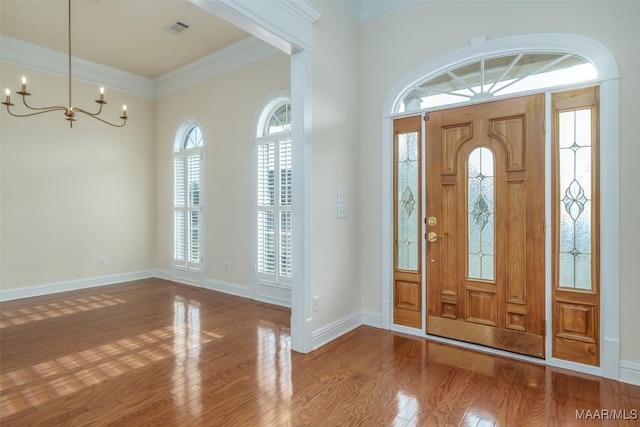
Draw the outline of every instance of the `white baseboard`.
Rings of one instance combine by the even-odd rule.
[[[252,290],[249,288],[232,283],[226,282],[210,279],[205,279],[205,288],[211,290],[217,291],[236,296],[251,299],[253,299]]]
[[[291,302],[289,301],[271,296],[256,294],[255,299],[257,301],[288,308],[291,308]]]
[[[312,348],[315,350],[347,333],[363,324],[361,313],[354,313],[321,328],[313,332],[312,337]]]
[[[12,300],[53,294],[57,293],[84,289],[115,284],[131,281],[145,279],[155,277],[155,272],[151,270],[143,270],[134,272],[114,274],[90,278],[71,280],[39,285],[8,289],[0,289],[0,301],[8,301]]]
[[[378,328],[382,328],[382,315],[379,313],[363,310],[361,312],[361,316],[362,324],[365,325]]]
[[[166,270],[154,270],[154,273],[155,277],[165,280],[171,281],[171,275],[170,271]]]
[[[622,360],[620,363],[620,381],[634,385],[640,386],[640,364],[632,362]]]

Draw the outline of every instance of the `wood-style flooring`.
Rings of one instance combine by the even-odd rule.
[[[150,425],[175,426],[521,426],[583,425],[640,426],[640,387],[472,351],[369,327],[361,327],[307,355],[290,352],[289,310],[215,292],[150,279],[111,286],[2,303],[0,309],[0,426],[127,426]]]

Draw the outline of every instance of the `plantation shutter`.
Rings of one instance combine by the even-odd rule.
[[[186,157],[176,157],[174,160],[174,252],[174,260],[177,265],[182,265],[186,266],[186,188]]]
[[[258,199],[257,203],[258,211],[257,238],[257,268],[260,273],[271,274],[275,274],[275,251],[276,247],[275,232],[275,213],[276,185],[275,181],[276,177],[275,172],[275,143],[263,143],[258,145]]]
[[[280,212],[279,235],[279,275],[287,277],[291,277],[292,273],[292,213],[291,209],[292,199],[292,176],[291,172],[292,160],[292,145],[291,140],[280,141],[279,160],[279,172],[280,180],[279,184],[280,192]]]
[[[173,203],[174,209],[174,241],[173,250],[174,266],[197,269],[201,268],[201,248],[200,244],[201,230],[201,183],[202,152],[201,148],[203,144],[202,135],[198,127],[192,127],[186,135],[183,143],[182,150],[174,154],[174,199]]]

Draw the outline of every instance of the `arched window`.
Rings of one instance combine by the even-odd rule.
[[[257,279],[260,284],[290,285],[292,273],[292,156],[291,111],[290,101],[285,98],[278,98],[267,105],[258,122],[256,137],[256,190],[255,204],[256,220],[255,253]]]
[[[200,270],[202,261],[201,256],[201,225],[202,151],[204,142],[202,132],[199,126],[191,123],[184,125],[178,133],[174,153],[174,190],[173,205],[174,217],[173,221],[174,227],[173,258],[174,266],[189,269]]]
[[[488,56],[469,62],[462,62],[446,67],[441,71],[417,83],[405,93],[397,109],[397,113],[402,113],[461,103],[483,101],[510,95],[594,80],[599,76],[595,67],[585,59],[572,53],[548,53],[520,51],[511,53]]]

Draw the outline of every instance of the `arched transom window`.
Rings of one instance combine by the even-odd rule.
[[[596,68],[588,61],[574,54],[566,53],[518,52],[514,53],[489,56],[473,61],[450,66],[420,82],[408,90],[398,105],[398,113],[416,111],[453,104],[488,100],[493,98],[593,80],[598,77]]]

